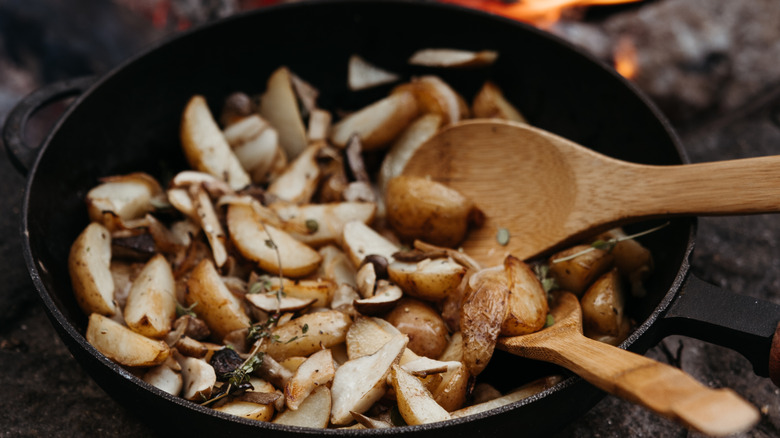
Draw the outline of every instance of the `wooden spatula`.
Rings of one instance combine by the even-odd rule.
[[[615,226],[644,219],[682,215],[719,215],[775,212],[780,211],[780,156],[775,156],[686,165],[654,166],[625,162],[605,156],[548,132],[522,124],[495,120],[469,120],[447,127],[418,149],[404,168],[404,175],[428,176],[457,190],[472,200],[486,213],[487,221],[483,227],[470,231],[463,245],[464,251],[486,266],[500,264],[508,252],[523,260]],[[501,227],[509,232],[509,240],[500,243],[496,236]]]
[[[679,422],[691,428],[712,436],[723,436],[748,430],[754,426],[760,418],[758,410],[730,389],[713,389],[703,385],[679,369],[586,337],[582,333],[580,304],[576,296],[567,292],[557,293],[551,312],[555,321],[553,325],[538,332],[521,336],[499,338],[498,348],[519,356],[550,362],[567,368],[602,390],[643,406],[663,416]]]

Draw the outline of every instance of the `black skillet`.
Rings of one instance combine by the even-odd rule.
[[[608,67],[557,38],[520,23],[469,10],[425,2],[387,1],[320,1],[267,8],[240,15],[185,33],[128,61],[103,77],[58,83],[30,95],[9,115],[3,135],[11,157],[29,177],[24,200],[22,229],[27,266],[53,325],[75,358],[111,397],[152,424],[169,425],[178,432],[289,437],[295,434],[352,436],[404,433],[409,436],[473,437],[486,432],[521,430],[530,437],[557,431],[592,407],[604,394],[575,376],[535,397],[478,415],[437,424],[390,430],[304,430],[238,419],[183,400],[149,386],[98,353],[84,338],[86,319],[74,300],[67,271],[67,253],[71,243],[88,222],[83,197],[101,176],[143,170],[162,177],[184,167],[177,134],[181,111],[190,95],[203,93],[216,111],[227,94],[239,90],[252,94],[262,91],[269,73],[283,64],[321,90],[320,106],[331,109],[356,109],[387,94],[388,86],[357,93],[347,91],[345,78],[348,56],[358,54],[375,64],[408,77],[426,73],[439,74],[469,99],[486,78],[495,81],[533,124],[620,159],[651,164],[679,164],[688,160],[668,122],[635,88]],[[694,246],[695,218],[674,220],[669,227],[642,239],[655,255],[656,271],[647,286],[648,296],[631,304],[630,313],[640,325],[621,346],[641,354],[669,334],[689,335],[739,351],[751,360],[757,375],[770,374],[770,348],[780,314],[780,306],[725,292],[690,275],[689,259]],[[448,71],[408,67],[405,60],[417,49],[433,47],[498,50],[500,59],[490,68]],[[40,151],[28,151],[20,139],[28,116],[47,102],[68,94],[79,95],[49,134]],[[482,375],[506,390],[542,373],[560,371],[520,359],[499,355]]]

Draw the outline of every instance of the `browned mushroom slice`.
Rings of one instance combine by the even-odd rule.
[[[498,56],[498,52],[489,50],[474,51],[446,48],[430,48],[417,51],[408,60],[408,64],[435,67],[477,67],[489,65],[494,63]]]
[[[377,289],[372,297],[355,300],[353,304],[356,310],[362,314],[369,315],[376,315],[381,314],[393,308],[403,296],[403,292],[398,286],[389,283],[385,280],[380,280],[377,285]]]
[[[246,300],[256,307],[268,313],[285,312],[296,312],[304,309],[312,305],[316,299],[304,299],[285,296],[280,297],[275,294],[261,293],[252,293],[245,296]]]
[[[208,173],[196,171],[187,170],[177,173],[171,181],[171,187],[178,188],[186,188],[193,185],[203,186],[211,197],[219,197],[228,194],[233,193],[233,189],[224,181]]]

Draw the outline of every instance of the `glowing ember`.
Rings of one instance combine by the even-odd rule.
[[[638,69],[638,60],[636,47],[631,39],[627,37],[624,37],[619,39],[615,47],[614,54],[614,65],[616,70],[623,76],[628,79],[632,79],[636,76]]]
[[[548,27],[560,20],[565,12],[589,6],[628,3],[635,2],[640,0],[519,0],[515,2],[508,2],[501,0],[439,0],[444,3],[451,3],[482,10],[532,24],[539,27]]]

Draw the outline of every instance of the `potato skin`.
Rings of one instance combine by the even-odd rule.
[[[389,180],[386,194],[387,216],[388,221],[401,238],[409,240],[418,239],[440,246],[455,247],[463,240],[467,232],[471,213],[474,208],[472,203],[460,193],[440,183],[421,177],[407,176],[403,175]]]
[[[110,271],[111,249],[111,237],[109,231],[102,225],[96,222],[91,222],[82,232],[72,245],[69,253],[68,264],[69,273],[77,302],[85,314],[97,313],[109,316],[114,315],[118,310],[114,297],[115,285]]]
[[[609,270],[612,266],[614,258],[611,253],[600,249],[595,249],[568,260],[556,262],[553,260],[564,258],[582,252],[587,249],[591,248],[590,245],[578,245],[555,254],[550,259],[550,274],[556,281],[561,290],[569,291],[580,297],[588,287],[591,284],[600,276]]]
[[[623,290],[621,279],[617,268],[614,268],[600,277],[590,286],[581,299],[583,323],[583,329],[586,336],[615,345],[619,344],[628,334],[630,327],[630,323],[624,310],[625,294]]]
[[[221,279],[212,262],[206,259],[200,262],[193,271],[187,282],[187,292],[185,298],[188,306],[198,303],[193,309],[196,314],[205,321],[217,339],[221,340],[232,331],[249,327],[251,322],[241,306],[240,302],[232,295]]]
[[[411,298],[402,298],[385,319],[409,337],[408,349],[419,355],[437,359],[444,351],[448,344],[447,335],[448,331],[446,325],[440,315],[430,306],[422,301]]]

